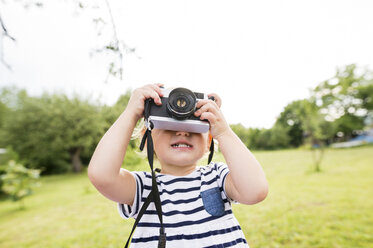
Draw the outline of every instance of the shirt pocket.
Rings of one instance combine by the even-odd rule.
[[[201,192],[201,195],[203,202],[204,207],[207,212],[213,216],[215,216],[219,217],[223,215],[225,211],[224,204],[219,187],[215,187]]]

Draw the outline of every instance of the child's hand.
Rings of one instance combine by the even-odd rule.
[[[213,96],[215,99],[215,101],[209,100],[204,100],[198,101],[197,106],[200,109],[195,112],[195,116],[197,117],[199,116],[201,120],[208,120],[210,124],[210,132],[213,138],[217,139],[222,135],[230,130],[230,128],[224,117],[222,111],[221,113],[220,107],[222,103],[221,98],[216,94],[213,93],[208,95],[209,97]]]
[[[143,117],[144,110],[145,100],[151,98],[154,100],[155,104],[160,105],[162,104],[160,99],[163,95],[160,88],[164,84],[150,84],[134,90],[128,103],[126,110],[132,112],[130,113],[134,114],[137,119],[137,120]]]

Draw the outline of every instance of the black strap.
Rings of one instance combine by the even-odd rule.
[[[127,248],[129,244],[129,240],[130,241],[134,231],[142,216],[145,212],[150,203],[151,202],[152,202],[153,195],[153,191],[151,191],[144,203],[138,214],[138,217],[137,217],[130,234],[125,246],[125,248]]]
[[[212,160],[214,152],[214,141],[212,137],[210,147],[210,153],[208,159],[208,163],[209,165]],[[213,96],[209,96],[211,97],[207,98],[213,101],[215,101],[215,97]]]
[[[161,227],[160,228],[160,235],[158,244],[158,248],[166,248],[166,235],[163,223],[162,208],[159,192],[157,185],[155,172],[153,168],[154,149],[153,144],[151,133],[153,126],[150,121],[147,125],[147,129],[142,139],[140,146],[141,152],[147,142],[147,155],[149,164],[151,169],[152,177],[152,189],[139,212],[128,239],[126,243],[125,248],[127,248],[129,244],[134,231],[143,215],[151,202],[154,202],[159,219]],[[147,99],[145,103],[145,107],[144,116],[146,121],[148,120],[150,108],[149,107],[151,99]]]
[[[208,163],[209,165],[212,160],[214,152],[214,141],[215,140],[211,139],[210,149],[210,153],[208,159]]]

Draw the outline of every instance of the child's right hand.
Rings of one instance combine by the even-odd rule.
[[[138,120],[143,117],[145,100],[151,98],[154,100],[155,104],[160,105],[162,104],[160,99],[163,95],[160,88],[164,84],[150,84],[144,86],[140,88],[138,88],[133,91],[130,99],[127,106],[126,111],[128,111],[135,116],[137,120]]]

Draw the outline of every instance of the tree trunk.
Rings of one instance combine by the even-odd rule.
[[[321,172],[321,168],[320,165],[323,159],[324,154],[324,150],[325,151],[323,147],[319,147],[321,148],[315,149],[313,150],[315,170],[315,172]]]
[[[312,146],[314,146],[314,148],[312,148],[313,152],[314,163],[315,167],[315,172],[321,172],[321,166],[320,166],[323,159],[325,150],[324,147],[323,143],[319,140],[317,139],[313,139]]]
[[[72,164],[72,168],[74,173],[78,173],[82,171],[82,165],[80,157],[81,148],[74,148],[76,149],[72,149],[70,153],[71,157]]]

